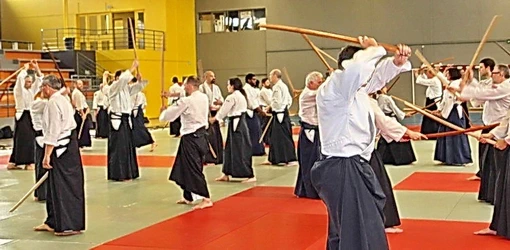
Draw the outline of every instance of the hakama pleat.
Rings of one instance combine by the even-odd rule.
[[[133,111],[131,115],[132,127],[131,133],[132,133],[133,142],[133,146],[137,148],[144,147],[142,146],[150,145],[154,143],[154,141],[151,134],[145,126],[144,121],[143,110],[141,106],[141,105],[137,108],[137,112],[136,117],[134,111]]]
[[[421,131],[420,131],[422,134],[426,134],[437,133],[439,128],[439,123],[423,115],[421,127]],[[434,99],[426,98],[426,106],[427,106],[435,102],[435,100]],[[432,107],[427,108],[427,110],[432,111],[437,110],[437,104],[435,105],[430,106]]]
[[[44,175],[47,171],[47,170],[43,168],[42,163],[44,157],[45,149],[42,147],[36,142],[35,145],[35,182],[38,182]],[[46,200],[47,188],[47,181],[45,181],[35,190],[34,195],[38,200],[38,201],[42,201]],[[42,136],[42,131],[36,131],[36,136]]]
[[[194,133],[188,134],[181,137],[176,157],[170,175],[169,180],[173,181],[178,185],[186,192],[190,192],[206,198],[210,198],[205,177],[203,173],[203,165],[206,153],[209,151],[206,128],[201,128]],[[187,201],[192,201],[188,197]]]
[[[171,135],[180,136],[181,123],[180,116],[177,119],[172,122],[171,121],[169,127],[170,125],[169,134]]]
[[[290,119],[289,114],[287,108],[282,112],[272,112],[273,117],[270,140],[271,142],[269,149],[268,161],[275,165],[283,163],[287,163],[296,161],[297,159],[292,132],[292,128]],[[279,122],[277,115],[282,113],[284,116],[281,123]]]
[[[208,135],[207,138],[210,145],[214,151],[216,155],[216,159],[208,149],[208,151],[205,157],[205,163],[219,164],[223,164],[224,152],[223,142],[223,138],[221,133],[220,126],[218,121],[213,122],[215,123],[209,124],[207,131]],[[211,111],[211,116],[213,117],[216,115],[217,111]]]
[[[225,148],[225,153],[224,162],[222,170],[223,174],[237,178],[253,178],[254,174],[252,166],[252,148],[250,135],[246,120],[247,114],[242,114],[241,116],[229,117],[228,132]],[[238,120],[237,128],[234,130],[234,120]]]
[[[480,184],[479,189],[478,200],[484,201],[489,203],[494,204],[494,199],[496,183],[497,172],[496,171],[495,152],[500,150],[495,149],[493,145],[488,144],[484,143],[479,143],[479,154]],[[486,129],[481,132],[484,133],[489,133],[491,129]]]
[[[35,133],[30,113],[30,111],[24,110],[19,120],[15,120],[13,140],[13,147],[12,152],[10,156],[9,163],[13,163],[16,165],[27,165],[35,163],[34,146],[35,148]]]
[[[386,200],[383,211],[384,217],[384,224],[386,228],[394,227],[401,225],[398,209],[395,199],[391,181],[389,177],[383,162],[381,156],[378,151],[374,150],[370,160],[370,164],[380,184],[385,196],[386,196]]]
[[[109,130],[109,119],[107,111],[102,107],[104,106],[99,106],[99,109],[96,118],[96,132],[95,137],[98,138],[108,138]]]
[[[503,151],[496,149],[495,153],[497,176],[497,182],[496,186],[495,199],[494,210],[492,220],[489,228],[497,232],[497,235],[510,239],[510,158],[510,147],[508,147]]]
[[[262,156],[266,154],[265,149],[263,143],[259,143],[260,138],[262,131],[261,133],[260,121],[258,115],[254,113],[252,118],[248,116],[250,115],[246,115],[246,122],[248,127],[250,139],[251,141],[252,155],[255,156]]]
[[[111,112],[110,132],[108,140],[108,163],[107,167],[108,171],[108,180],[121,181],[135,179],[139,177],[139,172],[136,152],[136,148],[133,146],[131,130],[129,123],[130,115],[124,113],[120,116]],[[113,126],[113,122],[120,122],[119,128],[115,129]]]
[[[470,118],[469,111],[467,104],[467,102],[462,102],[461,104],[463,111],[464,116],[465,126],[466,129],[471,128]]]
[[[92,120],[90,114],[86,115],[85,121],[83,121],[82,117],[78,111],[76,111],[74,117],[75,121],[77,125],[76,130],[79,137],[78,140],[78,145],[80,148],[85,147],[91,147],[91,139],[90,130],[92,126]],[[81,130],[81,134],[79,134],[80,132]]]
[[[311,175],[311,170],[315,162],[319,160],[320,154],[320,140],[318,127],[308,124],[305,122],[301,121],[301,128],[298,141],[297,152],[299,166],[297,179],[294,191],[295,195],[302,198],[319,199],[319,196],[312,183],[310,175]],[[308,138],[305,131],[314,131],[313,142]]]
[[[312,168],[311,175],[312,182],[320,197],[327,207],[328,215],[328,232],[327,249],[354,249],[358,250],[381,249],[388,249],[388,244],[384,228],[384,221],[383,210],[385,202],[385,196],[371,166],[357,155],[349,158],[332,157],[321,161],[317,161]]]
[[[77,140],[77,132],[73,131],[70,142],[67,146],[66,151],[59,156],[55,153],[59,147],[55,147],[50,159],[50,164],[53,168],[49,172],[49,176],[47,180],[48,189],[46,205],[48,216],[45,223],[57,232],[63,232],[68,230],[77,231],[85,230],[85,208],[84,185],[84,177],[82,163]]]
[[[416,157],[412,145],[410,141],[406,142],[399,142],[393,141],[389,143],[384,139],[386,138],[381,137],[378,142],[377,149],[381,156],[382,160],[384,164],[395,165],[407,165],[411,164],[416,161]]]
[[[439,161],[448,165],[460,165],[467,164],[472,162],[470,145],[466,134],[461,134],[461,135],[442,137],[438,138],[436,142],[435,152],[434,156],[434,160]],[[457,104],[455,104],[447,120],[447,121],[460,127],[465,128],[465,115],[463,118],[459,118],[459,115],[457,111]],[[453,131],[453,130],[441,124],[439,128],[438,132],[444,132]]]

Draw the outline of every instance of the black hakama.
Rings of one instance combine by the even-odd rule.
[[[208,151],[205,157],[205,163],[219,164],[223,164],[224,151],[223,144],[223,138],[221,133],[220,126],[218,121],[215,121],[213,124],[209,124],[209,128],[207,130],[208,135],[207,138],[209,143],[212,148],[212,149],[216,155],[216,159],[208,149]],[[211,116],[213,117],[216,115],[217,111],[211,111]]]
[[[239,116],[233,116],[229,117],[228,132],[225,148],[224,164],[221,172],[227,176],[231,176],[235,178],[253,178],[254,174],[252,166],[252,148],[250,135],[247,123],[247,115],[245,113]],[[234,128],[234,122],[238,122],[236,130]]]
[[[387,142],[385,138],[381,136],[378,142],[377,149],[381,156],[382,160],[384,164],[395,165],[407,165],[411,164],[416,161],[415,154],[412,145],[410,141],[405,142],[401,142],[393,141],[390,143]]]
[[[470,145],[466,134],[461,134],[461,135],[442,137],[437,139],[435,149],[434,160],[439,161],[448,165],[460,165],[467,164],[472,162]],[[457,109],[458,104],[454,104],[447,121],[460,127],[465,128],[466,123],[465,120],[466,118],[464,114],[460,119]],[[453,131],[453,130],[441,124],[439,128],[438,132],[444,132]]]
[[[49,175],[47,181],[48,189],[46,205],[48,216],[45,222],[48,226],[54,229],[58,233],[66,231],[80,231],[85,230],[85,208],[84,185],[84,179],[83,168],[77,140],[77,131],[73,130],[72,135],[66,139],[70,139],[69,145],[55,147],[50,159],[50,164],[53,168],[49,171]],[[60,156],[57,156],[57,149],[68,147]]]
[[[131,128],[129,123],[130,115],[122,113],[122,116],[111,112],[110,117],[110,131],[108,141],[108,163],[107,167],[108,171],[108,180],[121,181],[135,179],[139,177],[139,172],[136,152],[136,148],[133,146]],[[113,122],[120,121],[119,129],[114,129],[113,123]]]
[[[470,120],[469,111],[468,107],[467,102],[462,102],[461,105],[463,109],[463,113],[465,117],[465,125],[466,123],[465,127],[466,129],[471,128]]]
[[[301,128],[298,141],[297,152],[299,167],[297,179],[294,191],[294,194],[299,197],[304,198],[319,199],[317,192],[313,186],[311,181],[310,174],[312,168],[315,162],[319,160],[320,154],[320,140],[318,127],[309,124],[305,122],[301,121]],[[313,141],[310,141],[307,136],[305,131],[310,131],[314,131]]]
[[[271,145],[270,144],[271,125],[269,122],[271,118],[273,116],[260,116],[261,124],[261,128],[262,134],[268,125],[269,126],[263,138],[263,144],[267,146]],[[269,123],[269,125],[267,124]]]
[[[271,143],[269,148],[269,152],[268,161],[274,165],[296,161],[297,159],[292,132],[292,128],[290,119],[287,107],[283,112],[272,112],[273,118],[271,125],[272,126],[271,131],[270,139]],[[282,122],[280,123],[277,116],[279,113],[284,115]]]
[[[44,156],[45,149],[42,147],[36,142],[35,145],[35,181],[38,182],[44,175],[47,171],[47,170],[43,168],[42,163]],[[47,188],[47,181],[45,181],[35,190],[34,195],[38,200],[38,201],[42,201],[46,200]],[[39,131],[35,131],[36,138],[37,137],[43,137],[42,130]]]
[[[439,123],[423,115],[421,127],[421,131],[420,131],[422,134],[426,134],[437,133],[439,128]],[[435,102],[435,100],[427,97],[426,100],[426,106],[427,106]],[[432,107],[427,108],[427,110],[432,111],[437,110],[437,104],[435,105],[430,106]]]
[[[378,180],[386,198],[386,200],[383,211],[384,217],[384,222],[385,228],[389,228],[401,225],[399,214],[395,199],[391,181],[389,177],[383,162],[381,156],[377,150],[374,150],[371,156],[370,164]]]
[[[170,128],[169,130],[170,130],[169,134],[171,135],[180,136],[180,132],[181,126],[180,115],[178,118],[169,124]]]
[[[500,150],[495,149],[493,145],[488,144],[484,143],[479,143],[479,149],[478,147],[479,155],[479,173],[476,175],[480,177],[480,184],[479,189],[478,200],[484,201],[489,203],[494,204],[494,200],[496,181],[497,172],[496,171],[495,152]],[[481,134],[489,133],[492,129],[484,129]]]
[[[19,120],[15,120],[13,140],[13,147],[12,152],[10,156],[9,163],[13,163],[16,165],[27,165],[35,163],[34,149],[35,145],[35,132],[33,128],[33,124],[29,110],[24,110]]]
[[[385,196],[371,166],[359,156],[354,156],[348,158],[332,157],[316,162],[312,168],[311,173],[312,182],[320,197],[327,207],[328,215],[328,232],[327,249],[354,249],[358,250],[381,249],[388,249],[388,244],[384,228],[384,221],[383,210],[385,202]]]
[[[502,236],[510,240],[510,158],[510,146],[502,151],[495,148],[495,155],[497,174],[497,182],[496,186],[494,210],[491,223],[489,227],[492,230],[496,231],[498,235]]]
[[[261,128],[261,124],[258,115],[255,113],[253,113],[253,117],[249,117],[249,115],[246,115],[246,122],[248,127],[249,133],[251,140],[252,155],[255,156],[262,156],[266,154],[265,149],[263,143],[259,143],[260,138],[262,133]]]
[[[74,117],[75,121],[77,125],[76,130],[79,137],[78,140],[78,144],[80,148],[85,147],[91,147],[91,139],[90,130],[92,126],[92,120],[90,114],[86,115],[85,121],[83,121],[82,117],[78,111],[76,111]],[[87,110],[83,110],[84,113]],[[81,134],[79,134],[80,132],[81,130]]]
[[[132,125],[132,130],[131,130],[133,142],[133,146],[137,148],[144,147],[142,146],[150,145],[154,143],[154,141],[151,134],[145,126],[144,122],[144,118],[142,106],[140,105],[137,110],[137,114],[135,117],[135,110],[133,110],[131,115]]]
[[[98,138],[108,138],[109,130],[109,119],[107,111],[102,107],[104,106],[98,106],[98,112],[96,118],[96,132],[95,137]]]
[[[183,135],[180,140],[177,154],[170,175],[169,180],[173,181],[183,189],[184,193],[184,198],[188,201],[193,201],[191,194],[192,193],[199,195],[206,198],[210,197],[205,177],[203,173],[203,165],[205,156],[209,150],[207,138],[207,132],[205,128],[200,128],[194,133]]]

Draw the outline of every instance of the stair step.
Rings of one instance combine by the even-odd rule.
[[[3,54],[4,58],[9,59],[16,59],[20,58],[33,59],[41,59],[43,51],[37,50],[13,50],[3,49],[5,50],[0,50],[0,54]]]
[[[0,69],[0,79],[4,79],[17,71],[14,69]],[[57,69],[48,69],[42,68],[41,70],[43,74],[48,75],[46,74],[51,74],[59,76],[58,71]],[[64,79],[69,78],[70,78],[71,72],[74,72],[74,69],[61,69],[62,76]]]
[[[50,59],[39,59],[37,60],[36,60],[39,65],[40,68],[56,69],[54,62]],[[22,67],[25,63],[29,63],[29,62],[34,59],[23,58],[25,59],[13,59],[13,63],[19,65],[19,67]],[[61,60],[56,60],[57,63],[61,62],[59,61]]]

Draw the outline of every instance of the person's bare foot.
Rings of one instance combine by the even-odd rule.
[[[255,182],[258,180],[254,177],[250,178],[247,179],[242,181],[242,183],[250,183]]]
[[[46,224],[41,224],[43,225],[40,225],[36,227],[34,227],[34,230],[37,231],[41,231],[54,232],[54,229],[50,227]]]
[[[57,236],[70,236],[74,235],[81,234],[81,231],[77,231],[67,230],[69,231],[59,232],[58,232],[53,233]]]
[[[387,233],[396,234],[402,233],[403,231],[402,229],[395,227],[391,227],[389,228],[385,228],[385,232]]]
[[[181,199],[177,201],[176,200],[176,204],[191,205],[192,203],[192,202],[185,199]]]
[[[28,164],[30,165],[25,165],[25,170],[34,170],[35,169],[35,165],[33,164]]]
[[[268,161],[264,161],[264,162],[259,165],[272,165],[272,163]]]
[[[466,179],[469,181],[477,181],[481,180],[481,178],[475,175],[473,176],[472,176]]]
[[[497,232],[488,228],[484,228],[486,229],[483,229],[479,231],[474,232],[475,235],[496,235],[497,233]]]
[[[229,176],[223,174],[221,177],[215,179],[215,181],[229,181]]]
[[[297,166],[298,164],[298,162],[296,161],[292,161],[294,162],[290,162],[285,165],[287,166]]]
[[[212,201],[209,199],[204,198],[200,203],[193,207],[193,210],[195,210],[207,208],[212,207],[213,205]]]
[[[22,168],[17,166],[13,163],[8,163],[7,168],[7,170],[22,170]]]
[[[159,146],[155,143],[154,142],[151,146],[150,152],[153,152],[155,148],[155,147]]]

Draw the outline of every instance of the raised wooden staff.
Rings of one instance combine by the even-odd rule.
[[[308,29],[301,28],[282,25],[270,24],[260,24],[259,26],[264,28],[269,29],[284,31],[303,34],[316,36],[320,37],[329,38],[352,43],[359,44],[358,38],[351,37],[327,32]],[[398,52],[398,47],[394,45],[382,43],[377,43],[388,51],[393,52]]]
[[[336,63],[338,63],[338,60],[333,57],[327,53],[322,50],[318,48],[317,49],[318,51],[330,59]]]
[[[435,101],[435,102],[428,105],[423,108],[421,108],[425,111],[427,111],[427,109],[431,107],[441,101],[442,100],[437,100],[439,101]],[[410,116],[411,116],[419,112],[416,111],[412,111],[407,114]]]
[[[16,71],[10,75],[1,82],[0,81],[0,86],[1,86],[8,81],[13,77],[17,75],[20,71],[24,69],[24,67],[19,68],[17,71]]]
[[[402,102],[407,106],[427,117],[435,121],[444,125],[445,126],[455,130],[465,132],[466,130],[456,125],[442,119],[425,111],[420,109],[414,105],[404,100],[394,96],[391,97]],[[478,141],[481,137],[472,132],[467,132],[466,134],[471,136],[477,139]],[[488,139],[487,138],[487,143],[492,144],[490,145],[495,145],[496,143],[495,141]]]
[[[454,57],[447,57],[449,58],[445,58],[437,61],[433,63],[432,64],[434,65],[442,63],[446,61],[449,61],[454,59]],[[424,65],[420,67],[420,70],[423,69],[427,68],[426,67],[426,65]]]
[[[303,34],[302,35],[303,37],[311,47],[317,55],[322,62],[326,67],[329,72],[330,70],[330,72],[334,70],[328,63],[318,49],[309,38],[307,35]]]
[[[495,42],[495,44],[503,50],[506,54],[510,56],[510,51],[507,49],[502,45],[498,42]]]
[[[130,18],[128,18],[128,24],[130,28],[131,38],[132,43],[133,45],[134,55],[136,60],[138,60],[137,52],[137,48],[135,35],[135,31],[132,23],[132,19]]]
[[[463,131],[453,131],[443,132],[439,133],[425,134],[426,137],[430,139],[434,138],[438,138],[442,137],[459,135],[471,132],[487,129],[491,129],[496,127],[499,126],[500,123],[495,123],[497,124],[486,125],[488,126],[482,126],[472,127]]]
[[[399,80],[400,79],[400,75],[398,76],[397,77],[393,82],[389,87],[388,89],[387,87],[387,91],[388,93]]]

